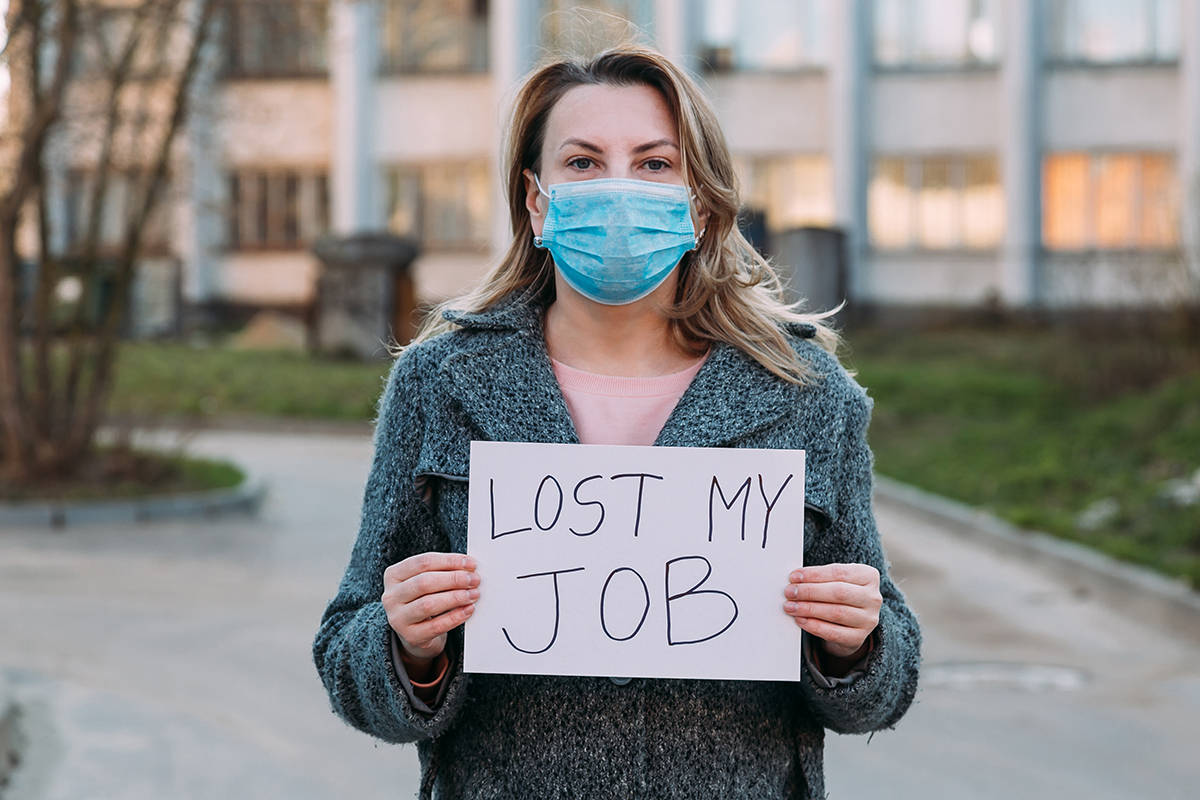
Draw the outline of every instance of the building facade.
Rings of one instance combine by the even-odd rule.
[[[505,250],[511,234],[500,179],[500,143],[512,90],[538,60],[614,17],[570,14],[580,4],[631,20],[654,45],[694,73],[710,91],[737,161],[746,205],[764,212],[771,233],[803,226],[836,226],[846,231],[849,300],[866,304],[1043,307],[1146,305],[1197,297],[1200,276],[1200,0],[632,0],[578,4],[546,0],[233,0],[222,26],[213,69],[189,126],[168,236],[183,269],[183,297],[191,305],[301,306],[311,299],[318,265],[309,247],[319,234],[387,230],[419,237],[423,251],[414,269],[420,299],[433,302],[463,291]]]

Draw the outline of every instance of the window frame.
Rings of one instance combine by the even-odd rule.
[[[1182,210],[1178,177],[1179,154],[1171,149],[1126,149],[1105,147],[1101,148],[1050,150],[1043,151],[1039,166],[1040,187],[1039,192],[1040,223],[1038,231],[1038,244],[1041,252],[1051,256],[1176,254],[1183,249]],[[1174,233],[1174,242],[1170,244],[1154,245],[1129,244],[1109,247],[1098,244],[1096,204],[1097,199],[1096,182],[1102,159],[1107,156],[1132,156],[1136,158],[1137,168],[1135,188],[1136,194],[1130,204],[1135,218],[1134,231],[1143,223],[1146,206],[1146,195],[1144,179],[1144,158],[1157,156],[1165,158],[1169,167],[1168,173],[1175,177],[1172,188],[1174,197],[1171,229]],[[1084,156],[1087,161],[1087,183],[1083,189],[1086,200],[1084,224],[1085,242],[1082,247],[1054,247],[1046,241],[1047,210],[1045,181],[1047,163],[1053,156]]]
[[[1041,6],[1041,22],[1046,34],[1042,50],[1042,62],[1047,69],[1094,69],[1098,70],[1128,68],[1174,68],[1180,64],[1183,41],[1174,55],[1165,57],[1153,55],[1157,48],[1159,14],[1163,13],[1162,0],[1137,0],[1144,9],[1152,9],[1147,23],[1150,37],[1149,51],[1153,54],[1117,59],[1098,59],[1064,54],[1059,49],[1057,16],[1063,3],[1074,0],[1051,0]]]
[[[331,54],[329,47],[330,29],[329,16],[331,3],[337,0],[224,0],[220,31],[221,61],[219,71],[220,79],[227,82],[305,80],[327,80],[331,73],[329,62]],[[272,6],[293,5],[322,6],[319,16],[324,22],[319,40],[324,48],[323,58],[324,64],[319,66],[313,65],[296,69],[249,69],[241,65],[243,59],[238,55],[235,67],[235,54],[243,53],[239,34],[242,21],[238,9],[252,6],[258,8]]]
[[[997,254],[1003,248],[1005,231],[1008,222],[1004,205],[1005,193],[1000,153],[980,150],[962,151],[937,150],[914,152],[876,152],[871,155],[866,184],[867,205],[866,222],[867,249],[872,253],[882,255],[921,255],[926,256],[959,255],[976,256]],[[878,161],[885,160],[901,161],[905,178],[905,186],[910,198],[907,225],[908,229],[907,244],[898,246],[880,245],[872,232],[871,190]],[[958,212],[956,244],[944,248],[924,246],[921,242],[921,195],[925,162],[937,159],[948,161]],[[999,233],[994,243],[981,246],[966,245],[966,223],[963,208],[966,200],[968,165],[974,159],[991,159],[995,166],[996,180],[1001,200],[1001,216]]]
[[[381,0],[377,47],[377,74],[381,77],[426,76],[488,75],[492,69],[492,57],[490,37],[491,17],[492,8],[489,0],[465,0],[473,6],[482,6],[482,13],[477,15],[482,32],[479,43],[482,52],[477,62],[468,66],[452,67],[427,67],[403,64],[393,57],[388,45],[388,27],[392,18],[393,8],[404,0]]]
[[[915,23],[910,15],[904,21],[906,29],[902,42],[904,52],[897,62],[881,61],[878,56],[879,29],[877,24],[880,0],[872,0],[870,7],[870,20],[868,38],[871,71],[880,74],[940,74],[963,73],[994,73],[1002,68],[1004,53],[1004,31],[1002,3],[997,3],[993,8],[992,21],[995,38],[995,56],[989,60],[970,58],[955,60],[922,62],[911,58],[915,40],[913,33]],[[969,38],[969,30],[963,30],[963,43],[966,50]]]
[[[236,165],[226,168],[225,227],[223,250],[230,254],[307,251],[329,227],[330,213],[328,190],[328,167],[305,165],[287,165],[245,168]],[[258,235],[255,242],[248,242],[245,234],[248,228],[255,229]],[[289,240],[288,230],[295,231],[294,240]],[[289,193],[289,184],[295,189]]]
[[[443,254],[476,254],[488,251],[492,244],[490,227],[494,210],[494,200],[492,196],[495,178],[492,173],[492,164],[485,156],[412,161],[395,161],[382,165],[381,173],[384,225],[389,232],[399,236],[412,236],[420,245],[423,252]],[[459,168],[463,171],[458,180],[469,181],[471,169],[478,169],[489,183],[486,210],[483,216],[480,238],[457,241],[436,240],[426,236],[429,204],[427,186],[430,172],[439,169],[448,169]],[[399,232],[392,227],[391,219],[396,210],[393,204],[393,185],[404,170],[416,173],[417,195],[417,206],[415,216],[415,233]],[[469,219],[470,209],[464,209],[462,213]]]

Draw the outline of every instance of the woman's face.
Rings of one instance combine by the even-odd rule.
[[[558,183],[603,178],[624,178],[682,185],[681,152],[672,115],[662,95],[655,89],[645,85],[617,86],[601,84],[577,86],[567,91],[550,111],[547,121],[538,174],[543,188]],[[527,193],[526,202],[533,235],[541,236],[547,207],[547,198],[539,192],[531,169],[524,170]],[[697,215],[693,207],[696,230],[701,230],[707,214]]]

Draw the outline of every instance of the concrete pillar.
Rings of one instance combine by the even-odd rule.
[[[1179,151],[1178,157],[1183,255],[1191,276],[1192,301],[1200,300],[1200,0],[1184,0],[1181,9],[1181,52],[1180,56],[1181,116]]]
[[[223,210],[231,209],[225,172],[223,168],[218,135],[219,101],[218,78],[222,63],[222,30],[218,29],[218,35],[211,38],[206,46],[196,78],[184,136],[186,149],[186,164],[181,166],[187,180],[186,193],[172,216],[179,235],[173,240],[182,265],[181,294],[185,303],[194,304],[217,299],[220,279],[219,253],[225,242],[227,220]],[[172,190],[163,201],[170,202],[176,195]]]
[[[871,61],[871,20],[868,0],[829,0],[830,41],[829,87],[831,130],[830,156],[833,176],[835,223],[846,231],[847,283],[849,298],[869,296],[862,266],[867,255],[867,186],[871,153],[868,131],[870,123],[868,79]]]
[[[331,221],[334,234],[347,235],[381,227],[382,210],[375,201],[375,187],[378,180],[374,144],[374,103],[380,9],[380,0],[333,0],[330,11],[330,72],[333,102],[333,150],[331,162]]]
[[[541,24],[536,13],[536,0],[493,0],[489,5],[489,65],[494,89],[496,130],[492,171],[493,176],[492,249],[494,255],[499,255],[506,251],[512,239],[507,193],[507,175],[503,174],[504,166],[503,140],[511,113],[516,90],[522,78],[534,65],[536,46]]]
[[[689,33],[687,9],[683,0],[654,0],[654,11],[653,26],[656,47],[676,64],[688,69],[692,68],[692,50]]]
[[[1004,116],[1003,149],[1001,156],[1003,189],[1005,197],[1005,232],[1002,247],[999,287],[1002,300],[1011,307],[1037,307],[1044,302],[1041,269],[1041,115],[1040,66],[1042,62],[1042,43],[1040,37],[1040,3],[1035,0],[1011,0],[1002,7],[1005,14],[1003,55],[1001,63]]]

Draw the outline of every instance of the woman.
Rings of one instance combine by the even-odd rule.
[[[654,51],[623,46],[586,62],[560,61],[534,72],[518,94],[507,147],[508,196],[515,237],[506,255],[474,294],[449,304],[395,360],[381,398],[360,531],[338,594],[324,613],[313,655],[336,712],[353,725],[389,742],[417,742],[422,766],[422,796],[463,797],[652,797],[823,798],[823,731],[862,732],[893,726],[911,704],[916,685],[921,636],[914,616],[889,577],[870,505],[872,456],[864,438],[872,402],[831,354],[838,340],[819,315],[798,314],[778,301],[778,279],[735,228],[738,201],[731,158],[711,108],[688,76]],[[462,673],[461,626],[486,588],[466,552],[468,445],[472,439],[806,449],[805,566],[780,577],[780,608],[803,629],[804,675],[800,682],[615,679]]]

